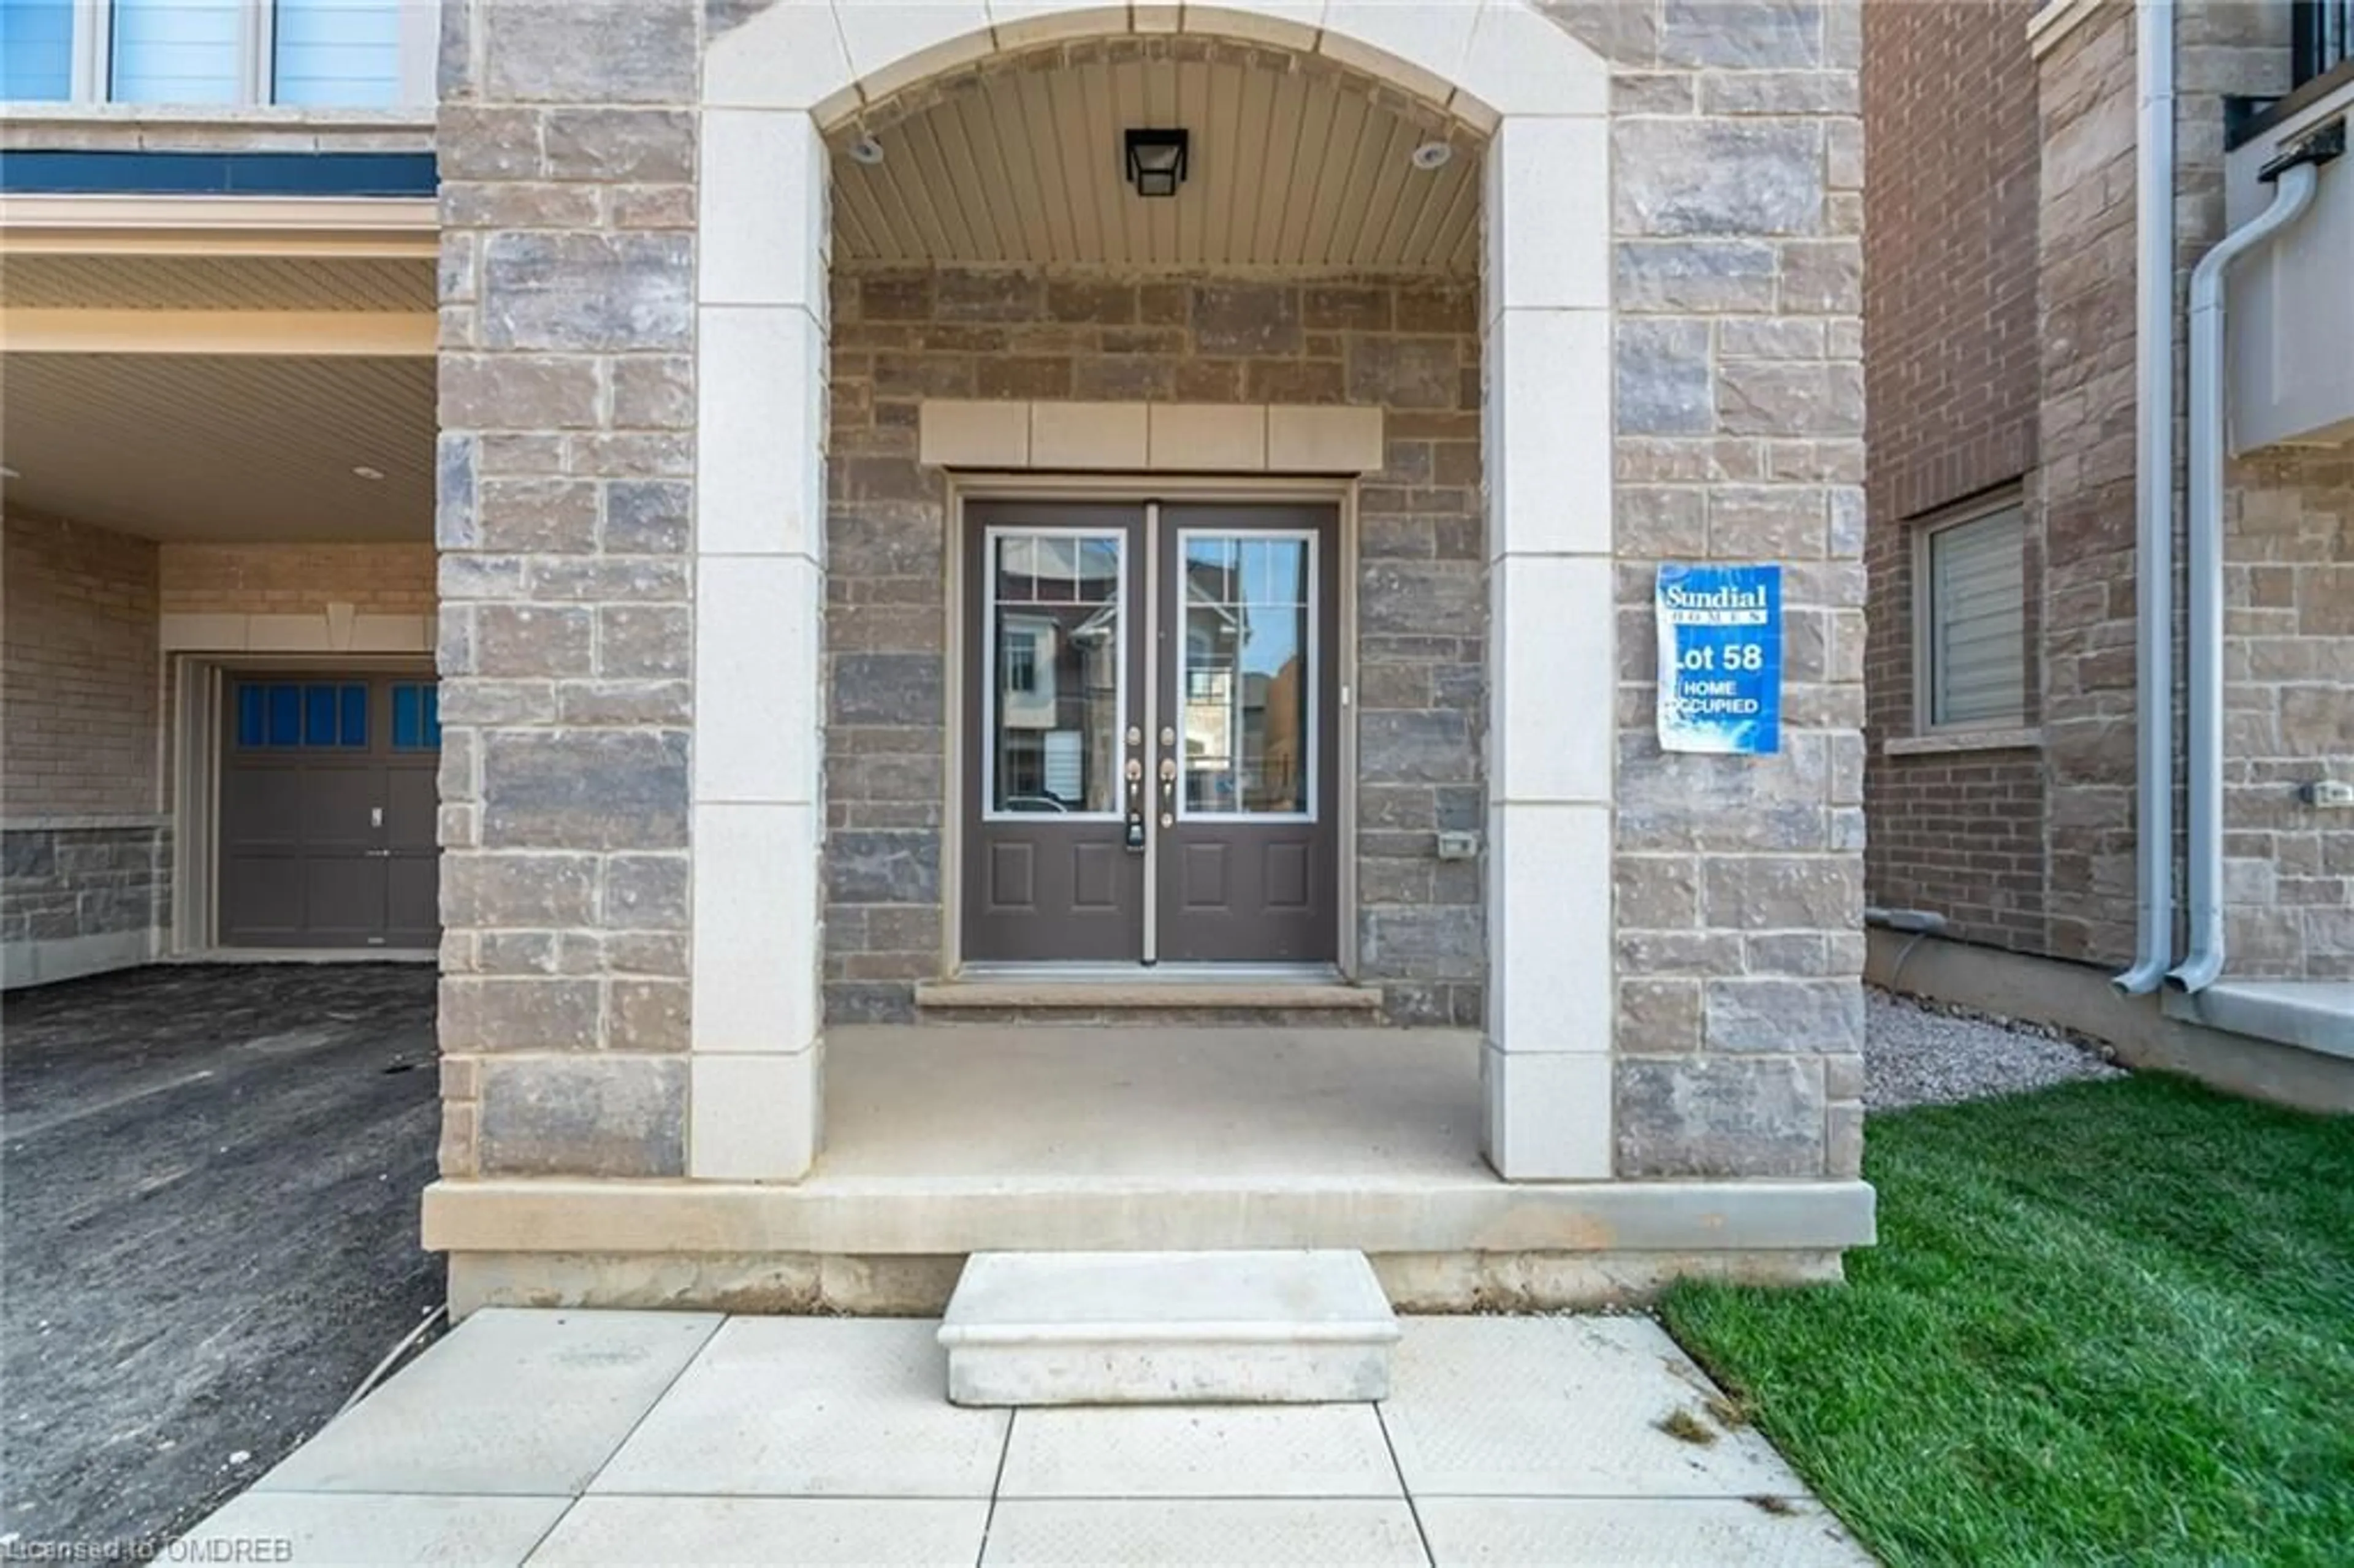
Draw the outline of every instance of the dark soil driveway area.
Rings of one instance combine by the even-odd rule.
[[[318,1429],[390,1348],[443,1298],[441,1262],[418,1246],[418,1194],[431,1176],[438,1127],[431,969],[402,965],[158,967],[11,994],[0,1010],[5,1053],[0,1056],[0,1535],[18,1555],[43,1542],[125,1541],[184,1530]]]

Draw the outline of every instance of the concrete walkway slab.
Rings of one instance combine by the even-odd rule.
[[[1426,1562],[1411,1511],[1402,1499],[1238,1500],[1193,1499],[1005,1500],[998,1506],[981,1568],[1099,1568],[1114,1563],[1129,1568],[1208,1568],[1212,1565],[1348,1565],[1357,1568],[1423,1568]]]
[[[1762,1436],[1744,1425],[1727,1426],[1708,1415],[1706,1402],[1716,1391],[1655,1323],[1638,1318],[1418,1319],[1394,1352],[1393,1394],[1384,1414],[1407,1488],[1416,1495],[1642,1498],[1798,1495],[1805,1489]],[[1680,1411],[1694,1418],[1704,1441],[1672,1436],[1659,1425]]]
[[[578,1495],[721,1325],[718,1315],[645,1312],[547,1312],[494,1309],[478,1313],[259,1481],[256,1491]]]
[[[1494,1568],[1689,1568],[1695,1564],[1743,1564],[1749,1568],[1847,1568],[1868,1561],[1827,1514],[1816,1504],[1713,1499],[1426,1498],[1416,1507],[1433,1556],[1441,1563]]]
[[[358,1492],[302,1493],[253,1490],[239,1497],[176,1544],[172,1561],[224,1563],[258,1562],[361,1565],[427,1564],[465,1568],[481,1563],[520,1563],[573,1504],[570,1496],[404,1495]]]
[[[986,1499],[812,1499],[596,1496],[583,1499],[528,1559],[531,1568],[653,1568],[657,1565],[791,1565],[795,1568],[971,1568],[979,1558],[991,1509]]]
[[[946,1403],[946,1359],[931,1320],[738,1318],[731,1320],[589,1489],[598,1492],[731,1495],[988,1498],[1003,1454],[1008,1412],[955,1407]]]
[[[1304,1497],[1402,1498],[1403,1489],[1373,1404],[1290,1406],[1076,1407],[1023,1411],[1009,1445],[998,1494],[1003,1498]]]
[[[1656,1325],[1643,1319],[1405,1318],[1394,1395],[1380,1404],[962,1409],[947,1403],[945,1361],[932,1320],[765,1319],[521,1310],[478,1314],[205,1527],[205,1536],[294,1563],[463,1562],[485,1564],[726,1563],[931,1565],[1420,1564],[1864,1563],[1870,1562]],[[1672,1437],[1656,1424],[1681,1409],[1703,1442]]]

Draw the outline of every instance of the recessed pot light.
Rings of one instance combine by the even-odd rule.
[[[351,470],[352,473],[361,479],[370,482],[380,482],[386,477],[383,471],[371,466],[364,465],[355,465]]]
[[[854,163],[870,167],[881,164],[885,159],[885,151],[882,143],[871,134],[861,134],[847,149],[848,154]]]
[[[1455,150],[1446,142],[1433,141],[1419,144],[1411,152],[1410,160],[1415,169],[1429,172],[1442,168],[1451,161]]]

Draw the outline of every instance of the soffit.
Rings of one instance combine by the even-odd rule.
[[[833,162],[834,257],[848,263],[1023,263],[1142,270],[1478,271],[1480,154],[1470,133],[1394,91],[1316,59],[1204,40],[1130,38],[1038,52],[942,79],[837,134]],[[1140,199],[1123,179],[1123,131],[1144,126],[1182,126],[1192,134],[1189,178],[1174,199]],[[1409,157],[1419,143],[1448,141],[1455,155],[1435,173],[1414,169]],[[845,148],[864,130],[885,153],[879,166],[851,160]]]
[[[12,254],[0,260],[0,303],[25,309],[361,311],[433,311],[437,308],[435,264],[430,260],[155,256],[86,254]]]
[[[432,537],[435,376],[431,359],[319,358],[249,355],[21,354],[0,356],[0,452],[20,477],[4,481],[10,504],[157,539],[254,542],[290,540],[419,540]],[[373,482],[352,472],[359,465],[385,475]]]

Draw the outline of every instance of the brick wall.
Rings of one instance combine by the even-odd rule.
[[[1479,500],[1479,387],[1475,284],[1469,281],[1140,279],[951,269],[837,272],[834,289],[829,522],[827,802],[832,882],[824,922],[829,1007],[836,1018],[905,1017],[912,1008],[912,981],[939,974],[943,939],[940,877],[947,607],[941,595],[948,524],[943,475],[916,462],[917,410],[925,397],[1386,405],[1389,465],[1359,491],[1359,936],[1363,972],[1382,981],[1396,1020],[1478,1025],[1484,959],[1478,864],[1435,859],[1437,829],[1479,827],[1485,600]]]
[[[79,524],[12,516],[5,520],[5,629],[0,629],[0,733],[6,739],[0,778],[7,817],[154,812],[156,806],[158,548],[151,541]]]
[[[157,550],[151,541],[68,523],[14,516],[5,522],[5,556],[0,562],[0,978],[9,986],[144,959],[162,919],[168,871],[167,836],[157,819],[156,752],[159,662],[156,639]]]
[[[164,544],[160,550],[160,607],[164,613],[318,613],[333,601],[349,604],[365,612],[429,614],[436,606],[436,555],[430,543],[313,543],[277,545]]]
[[[2000,0],[1996,4],[1883,5],[1865,8],[1864,112],[1873,175],[1867,187],[1866,378],[1872,423],[1867,483],[1870,630],[1867,656],[1867,885],[1873,904],[1941,913],[1965,938],[2037,951],[2043,945],[2043,760],[2032,747],[1898,755],[1886,745],[1916,735],[1914,578],[1916,518],[2021,480],[2034,466],[2040,372],[2036,317],[2037,145],[2036,79],[2025,26],[2041,0]],[[2029,538],[2027,725],[2040,717],[2036,601],[2041,576],[2040,539]]]

